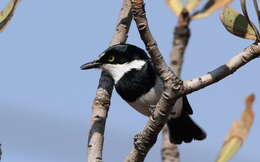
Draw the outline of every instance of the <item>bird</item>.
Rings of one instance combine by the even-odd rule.
[[[134,45],[130,44],[117,44],[108,48],[99,55],[98,58],[93,61],[86,63],[81,66],[81,70],[94,69],[92,68],[100,69],[105,71],[112,77],[114,81],[114,85],[117,92],[121,97],[124,100],[132,107],[140,113],[144,115],[149,117],[153,113],[155,106],[159,100],[163,91],[163,83],[162,81],[156,72],[153,64],[150,57],[148,55],[144,50]],[[174,144],[189,143],[194,140],[202,140],[206,138],[206,134],[204,130],[198,125],[194,122],[190,116],[193,114],[193,111],[186,96],[181,97],[183,98],[178,99],[174,105],[167,121],[170,142]]]

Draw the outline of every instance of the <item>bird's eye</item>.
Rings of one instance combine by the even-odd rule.
[[[115,56],[109,56],[108,59],[109,62],[113,62],[115,60]]]

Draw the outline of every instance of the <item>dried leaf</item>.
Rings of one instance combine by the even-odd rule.
[[[256,35],[253,28],[250,26],[246,18],[241,14],[237,11],[231,8],[225,8],[221,15],[220,14],[220,18],[225,28],[231,33],[237,36],[241,37],[245,39],[256,40]]]
[[[246,128],[250,129],[251,125],[252,127],[254,116],[254,114],[252,106],[255,99],[255,95],[253,94],[249,96],[248,96],[245,101],[245,106],[246,106],[245,110],[242,114],[242,118],[241,119],[244,123],[246,127]]]
[[[230,129],[228,134],[221,149],[217,159],[216,162],[228,162],[235,154],[240,148],[244,142],[248,134],[253,123],[254,118],[254,114],[252,109],[252,105],[254,101],[254,95],[252,94],[246,98],[246,107],[243,113],[242,114],[241,120],[233,122],[231,129]]]
[[[195,13],[192,17],[193,18],[202,18],[206,17],[210,15],[215,11],[219,9],[227,7],[233,0],[209,0],[206,4],[203,9]]]
[[[188,0],[186,7],[186,8],[189,12],[190,13],[195,9],[197,8],[201,1],[202,0]]]
[[[8,23],[13,15],[14,11],[19,0],[10,0],[10,1],[7,6],[7,7],[3,9],[0,13],[0,32],[2,32],[5,27]]]
[[[181,12],[184,7],[182,0],[167,0],[167,3],[171,10],[178,16],[179,16]]]

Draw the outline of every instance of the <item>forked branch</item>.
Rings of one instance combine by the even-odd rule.
[[[139,162],[143,161],[147,153],[156,141],[158,135],[161,130],[166,122],[172,106],[175,103],[176,99],[175,97],[177,92],[183,89],[183,83],[166,64],[149,29],[147,19],[145,14],[144,5],[142,0],[132,0],[132,12],[138,28],[141,38],[145,44],[146,48],[152,59],[156,71],[164,83],[164,90],[160,99],[156,106],[154,113],[151,116],[145,127],[142,132],[136,135],[134,143],[134,148],[128,156],[126,160],[128,162]]]
[[[155,69],[164,83],[164,90],[160,100],[157,104],[154,112],[149,119],[144,128],[142,132],[135,136],[134,143],[134,147],[128,156],[126,160],[128,162],[140,162],[144,161],[145,157],[150,149],[156,141],[158,135],[161,130],[166,122],[172,106],[178,98],[190,93],[208,86],[228,76],[233,73],[238,69],[250,61],[260,56],[260,45],[257,43],[251,45],[242,52],[230,59],[230,61],[216,69],[203,76],[190,80],[184,82],[175,75],[166,64],[149,29],[144,8],[143,0],[131,0],[132,4],[132,12],[138,28],[141,38],[145,44],[146,48],[150,55],[155,66]]]

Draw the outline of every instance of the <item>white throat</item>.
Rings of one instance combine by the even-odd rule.
[[[128,63],[120,64],[106,64],[102,65],[102,69],[110,73],[115,82],[115,84],[121,79],[123,75],[129,71],[131,71],[133,69],[141,69],[146,62],[143,60],[135,60],[133,61]]]

